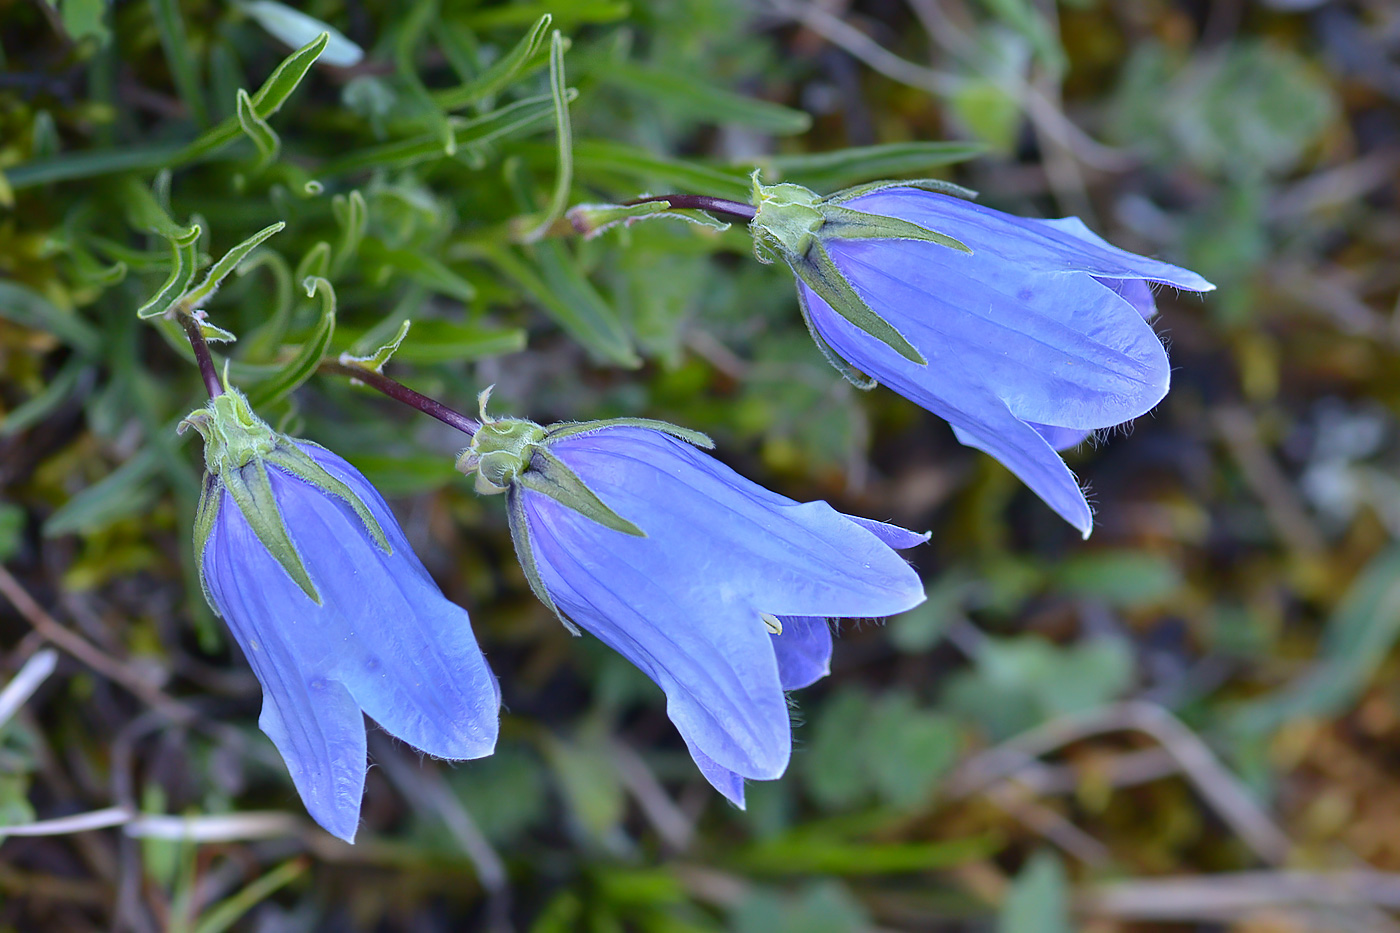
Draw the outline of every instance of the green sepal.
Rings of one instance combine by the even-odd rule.
[[[624,417],[583,422],[562,422],[545,427],[546,444],[568,437],[586,434],[606,428],[620,426],[635,427],[663,432],[700,448],[708,450],[714,449],[714,442],[708,435],[666,422],[652,419]]]
[[[861,373],[848,363],[825,339],[816,328],[812,318],[805,292],[798,288],[798,299],[801,315],[811,337],[826,360],[846,381],[859,390],[868,391],[876,387],[878,383],[874,378]]]
[[[898,187],[908,187],[952,196],[968,200],[976,200],[978,196],[977,191],[943,180],[926,178],[922,179],[874,181],[838,191],[822,200],[827,204],[839,204],[863,195]]]
[[[858,294],[836,265],[820,242],[814,244],[804,258],[785,257],[796,275],[825,301],[831,308],[856,327],[890,347],[906,359],[919,365],[927,365],[927,361],[894,326],[878,315]]]
[[[821,229],[821,240],[836,239],[900,239],[930,242],[969,254],[973,251],[960,241],[952,237],[899,218],[857,211],[833,205],[823,205],[822,212],[826,220]]]
[[[260,460],[255,460],[242,467],[224,472],[219,478],[258,539],[311,600],[321,606],[321,599],[289,534],[278,507],[264,463]]]
[[[645,532],[612,510],[564,463],[545,448],[541,447],[535,450],[529,469],[515,478],[513,486],[526,488],[554,499],[561,504],[606,527],[632,536],[646,537]]]
[[[581,635],[581,630],[562,613],[554,602],[540,575],[533,553],[523,498],[518,488],[512,487],[507,494],[508,524],[518,561],[532,592],[560,621],[575,636]]]
[[[222,502],[223,485],[215,475],[206,472],[204,476],[194,524],[194,550],[197,574],[205,600],[216,616],[220,614],[212,598],[203,569],[204,553]]]
[[[302,480],[324,492],[345,502],[355,513],[379,548],[387,554],[392,554],[392,546],[378,521],[368,507],[347,485],[333,476],[294,443],[286,442],[264,457],[265,461]],[[299,440],[299,444],[314,444],[314,442]]]
[[[267,470],[269,464],[348,504],[384,553],[392,553],[392,545],[372,512],[350,487],[330,474],[291,439],[276,432],[253,413],[247,398],[225,382],[225,392],[211,399],[208,407],[191,412],[179,425],[180,433],[193,426],[205,440],[206,479],[195,522],[196,558],[205,595],[209,596],[202,565],[204,550],[221,506],[222,492],[227,491],[262,544],[306,594],[319,605],[320,597],[290,536],[273,493]]]

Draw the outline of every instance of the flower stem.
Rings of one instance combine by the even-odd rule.
[[[752,221],[757,211],[749,204],[715,197],[696,195],[672,195],[665,195],[641,197],[623,203],[629,205],[660,201],[668,202],[672,208],[684,210],[701,210],[709,213],[722,215],[727,218],[743,222]]]
[[[191,314],[182,311],[176,313],[176,317],[185,331],[200,370],[203,380],[211,398],[224,394],[223,386],[202,331],[200,322]]]
[[[471,436],[481,427],[479,422],[378,372],[367,368],[347,365],[338,362],[324,361],[318,367],[319,372],[343,376],[362,383],[390,397],[432,417]]]

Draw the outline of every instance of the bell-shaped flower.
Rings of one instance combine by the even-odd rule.
[[[924,542],[928,536],[841,514],[824,502],[799,503],[756,485],[696,448],[712,446],[706,437],[667,424],[630,419],[543,427],[527,421],[486,419],[458,463],[462,472],[476,472],[479,492],[505,492],[518,556],[535,593],[569,625],[584,628],[634,663],[666,692],[668,712],[704,776],[731,801],[743,806],[745,779],[776,779],[784,773],[791,751],[789,712],[783,691],[804,687],[827,673],[832,647],[828,618],[886,616],[907,610],[925,598],[918,576],[895,550]]]
[[[992,454],[1087,538],[1093,517],[1079,484],[1057,452],[1076,445],[1094,430],[1115,426],[1151,410],[1167,393],[1171,371],[1164,348],[1147,322],[1155,312],[1151,282],[1197,292],[1214,287],[1194,272],[1117,249],[1094,234],[1078,219],[1040,220],[1013,216],[913,183],[877,183],[823,198],[795,185],[760,186],[755,179],[755,249],[775,252],[795,270],[803,316],[825,356],[855,384],[870,388],[877,380],[951,423],[958,441]]]
[[[207,471],[196,524],[195,551],[207,600],[225,620],[263,688],[264,700],[259,723],[281,754],[307,810],[327,831],[350,842],[356,833],[367,766],[365,712],[391,734],[427,754],[446,759],[472,759],[492,754],[497,737],[500,699],[498,686],[475,640],[466,611],[449,601],[427,573],[383,499],[362,475],[343,459],[316,444],[279,435],[253,414],[243,396],[231,388],[185,420],[204,436]]]

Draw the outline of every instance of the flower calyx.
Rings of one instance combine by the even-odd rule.
[[[945,187],[939,182],[882,182],[845,190],[824,198],[794,183],[762,185],[757,171],[752,176],[753,204],[757,213],[749,225],[760,262],[774,252],[786,262],[797,277],[847,321],[918,365],[926,365],[926,359],[897,329],[878,314],[850,283],[828,253],[827,244],[836,239],[888,239],[925,241],[968,253],[972,250],[953,237],[898,218],[858,211],[842,205],[851,198],[887,187]],[[862,389],[874,386],[872,381],[859,379],[847,365],[842,364],[813,327],[807,308],[802,308],[810,332],[827,357],[846,378]]]
[[[279,434],[253,412],[244,394],[226,384],[224,393],[211,399],[208,406],[190,413],[177,427],[180,434],[193,427],[205,441],[206,472],[196,517],[194,540],[196,561],[207,602],[214,607],[203,573],[203,555],[227,492],[260,542],[309,598],[320,605],[321,599],[285,523],[268,472],[269,465],[314,487],[306,494],[324,494],[341,500],[355,512],[369,536],[385,553],[392,553],[392,545],[371,510],[349,486],[326,471],[301,445],[316,446]]]
[[[485,412],[491,389],[487,388],[479,395],[481,425],[473,436],[471,445],[459,455],[455,467],[464,474],[476,474],[476,492],[487,495],[506,494],[510,533],[521,566],[532,592],[576,635],[579,629],[557,608],[541,576],[534,555],[523,491],[528,490],[545,496],[601,525],[630,536],[646,538],[646,532],[604,503],[550,448],[561,440],[613,427],[634,427],[657,430],[705,449],[713,448],[713,442],[703,434],[663,422],[646,419],[623,418],[598,421],[557,423],[546,427],[525,419],[492,418]]]

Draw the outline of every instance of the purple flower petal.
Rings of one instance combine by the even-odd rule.
[[[955,237],[977,252],[995,255],[999,262],[1017,264],[1028,271],[1045,272],[1079,271],[1110,279],[1139,279],[1172,285],[1184,290],[1200,292],[1212,290],[1215,286],[1193,271],[1116,248],[1091,231],[1079,218],[1041,219],[1019,217],[959,198],[912,188],[891,188],[853,199],[842,206],[860,211],[897,217]]]
[[[777,660],[781,686],[784,691],[796,690],[810,685],[830,673],[830,662],[833,651],[833,640],[830,622],[826,617],[779,617],[782,624],[782,633],[770,635]]]
[[[332,833],[353,840],[366,766],[363,709],[387,731],[430,755],[455,759],[478,758],[493,752],[498,725],[499,689],[473,637],[467,613],[444,597],[413,552],[385,502],[354,468],[331,452],[309,444],[301,448],[360,497],[378,521],[394,551],[388,555],[371,540],[361,520],[345,502],[271,465],[267,472],[281,515],[322,601],[319,606],[304,593],[256,537],[227,491],[204,552],[204,571],[212,600],[228,623],[264,688],[263,728],[278,747],[312,816]]]
[[[742,803],[742,778],[773,779],[784,773],[792,747],[777,638],[769,635],[761,615],[879,617],[903,611],[923,600],[923,589],[912,569],[875,534],[820,502],[800,504],[755,485],[691,446],[660,432],[630,427],[611,427],[562,439],[549,447],[606,505],[647,533],[641,538],[607,528],[537,492],[520,487],[534,558],[550,597],[564,614],[628,658],[666,691],[668,712],[709,780],[730,799]],[[797,631],[814,640],[817,634],[798,625]]]
[[[1095,235],[1078,219],[1038,220],[1019,218],[953,197],[910,188],[889,188],[843,202],[845,208],[899,218],[957,238],[972,250],[971,255],[919,240],[825,238],[827,254],[861,298],[927,359],[927,365],[916,364],[838,315],[802,281],[798,285],[815,329],[840,357],[952,424],[960,441],[996,456],[1054,509],[1087,535],[1093,516],[1074,477],[1055,451],[1077,445],[1094,430],[1113,426],[1148,412],[1167,393],[1171,370],[1161,342],[1146,321],[1156,312],[1150,281],[1198,291],[1214,287],[1194,272],[1120,250]]]

